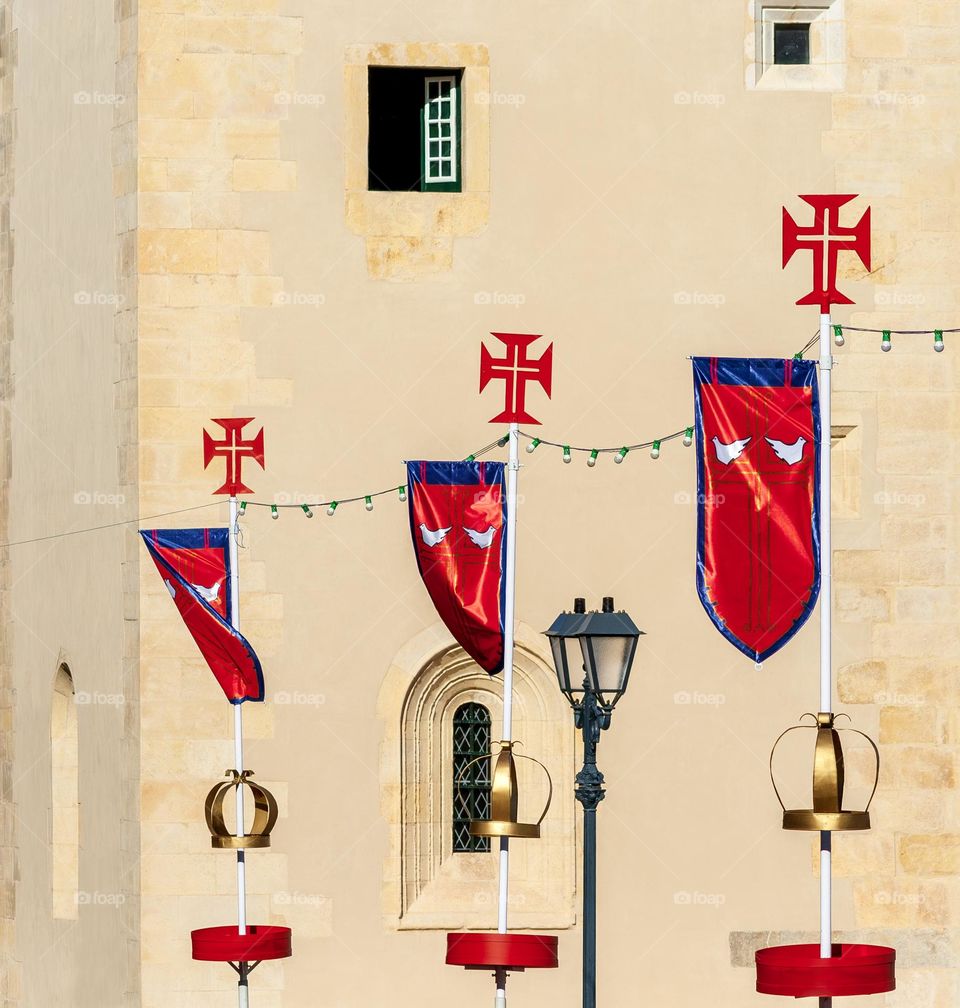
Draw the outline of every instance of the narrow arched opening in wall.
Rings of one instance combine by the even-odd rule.
[[[74,919],[78,916],[79,894],[79,755],[77,705],[73,677],[68,666],[63,662],[58,668],[54,680],[51,709],[50,733],[51,755],[50,821],[52,917],[60,919]]]
[[[480,744],[498,741],[502,716],[502,680],[484,672],[439,624],[418,635],[397,653],[381,687],[377,712],[384,726],[380,765],[381,805],[390,836],[382,887],[384,919],[389,927],[401,930],[495,927],[498,861],[496,844],[471,844],[463,828],[466,815],[478,815],[490,798],[480,773],[469,798],[456,794],[456,772],[474,758]],[[575,821],[572,788],[575,738],[569,711],[558,689],[544,640],[531,629],[519,624],[515,665],[514,736],[521,744],[519,751],[545,762],[556,785],[554,800],[540,840],[516,841],[511,854],[511,926],[554,929],[572,927],[575,884]],[[539,768],[524,760],[518,761],[521,819],[536,821],[546,798],[547,784]]]

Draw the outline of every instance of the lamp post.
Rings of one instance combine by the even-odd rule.
[[[576,778],[575,796],[584,809],[583,924],[583,1008],[596,1008],[596,809],[605,796],[604,778],[596,763],[596,754],[601,732],[609,728],[614,707],[626,690],[638,640],[642,633],[625,612],[615,612],[613,597],[604,597],[601,612],[586,613],[584,598],[575,599],[573,613],[563,612],[545,633],[550,642],[559,685],[574,711],[575,726],[583,732],[584,763]]]

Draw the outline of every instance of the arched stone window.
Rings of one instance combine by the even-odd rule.
[[[79,783],[77,710],[73,680],[69,668],[62,663],[56,673],[52,701],[50,737],[51,741],[51,839],[52,865],[52,914],[54,918],[75,919],[78,915],[79,867]]]
[[[491,742],[491,719],[489,710],[481,703],[465,703],[457,709],[453,718],[453,812],[453,852],[489,851],[490,845],[489,838],[471,836],[469,828],[470,821],[489,818],[491,798],[490,752]]]
[[[485,844],[482,849],[456,850],[454,786],[458,744],[455,726],[469,710],[475,718],[481,709],[489,715],[489,740],[498,742],[502,715],[502,676],[489,677],[452,639],[440,623],[411,640],[396,656],[381,688],[377,712],[384,723],[381,769],[382,808],[391,832],[383,884],[384,912],[388,925],[403,929],[496,928],[498,844]],[[573,926],[576,839],[573,791],[575,735],[569,710],[558,688],[543,638],[521,624],[518,629],[515,661],[514,734],[519,753],[536,757],[548,767],[555,784],[553,804],[539,840],[515,840],[511,846],[510,927],[559,929]],[[535,821],[546,799],[547,784],[537,766],[519,759],[520,819]]]

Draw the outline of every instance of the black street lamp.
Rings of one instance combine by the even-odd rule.
[[[615,612],[613,597],[604,597],[601,612],[586,613],[584,598],[575,599],[573,613],[562,613],[545,633],[550,642],[559,685],[573,708],[576,727],[583,731],[584,764],[577,776],[575,794],[584,811],[583,956],[583,1008],[596,1008],[596,809],[605,796],[603,775],[596,766],[596,753],[601,731],[609,728],[614,707],[626,690],[638,640],[642,633],[624,611]]]

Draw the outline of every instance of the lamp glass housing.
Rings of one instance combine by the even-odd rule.
[[[639,639],[642,633],[627,614],[622,612],[593,612],[587,615],[578,635],[580,640],[584,664],[590,687],[604,705],[612,709],[626,690]]]
[[[545,634],[550,642],[556,674],[560,688],[571,704],[576,705],[584,692],[584,662],[582,648],[579,638],[579,629],[585,619],[584,614],[565,612],[559,615]]]

